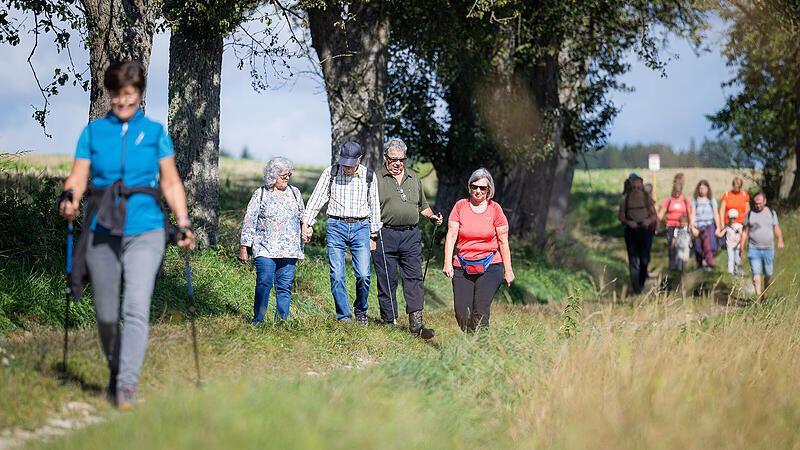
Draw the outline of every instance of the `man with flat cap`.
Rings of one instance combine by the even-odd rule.
[[[325,169],[319,179],[303,213],[303,240],[310,240],[316,216],[327,201],[327,248],[329,257],[331,289],[334,300],[337,317],[340,321],[352,321],[345,281],[345,255],[349,246],[356,282],[356,298],[353,305],[356,323],[368,326],[367,312],[368,306],[367,298],[370,286],[370,253],[375,247],[375,243],[370,239],[382,228],[378,189],[373,171],[360,164],[362,153],[360,146],[354,142],[346,142],[341,149],[340,156],[337,163]]]

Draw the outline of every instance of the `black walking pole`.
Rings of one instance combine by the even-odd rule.
[[[187,279],[188,301],[188,308],[190,316],[195,364],[196,368],[197,380],[196,384],[200,387],[201,383],[200,369],[195,320],[196,309],[195,309],[192,279],[190,264],[189,251],[185,250],[186,275]]]
[[[68,232],[66,250],[66,278],[65,301],[64,340],[62,363],[62,371],[66,372],[67,368],[68,348],[68,332],[70,309],[71,296],[72,296],[70,277],[71,277],[73,250],[74,229],[73,220],[68,221]],[[69,189],[60,196],[56,205],[58,210],[60,210],[60,206],[63,201],[67,201],[72,202],[73,198],[73,190]]]
[[[438,228],[438,225],[434,225],[434,230],[432,234],[428,252],[428,256],[426,262],[426,264],[423,276],[423,285],[425,280],[428,268],[432,255],[433,245],[434,245],[436,232]]]
[[[67,369],[68,341],[68,331],[70,312],[71,292],[70,276],[71,276],[73,250],[73,238],[74,230],[73,221],[68,221],[68,229],[69,233],[67,239],[66,288],[64,330],[64,343],[62,363],[62,368],[65,373]],[[69,196],[71,202],[71,193]]]

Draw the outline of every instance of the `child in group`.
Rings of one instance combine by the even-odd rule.
[[[688,225],[688,215],[682,215],[679,219],[679,227],[675,227],[673,231],[674,235],[672,241],[673,248],[671,250],[676,252],[676,266],[679,271],[683,271],[691,256],[692,240],[692,233]]]
[[[725,227],[720,229],[715,233],[717,237],[726,236],[726,245],[728,256],[728,272],[737,278],[741,272],[740,248],[741,234],[743,229],[743,225],[737,222],[738,212],[735,208],[728,210],[728,222]]]

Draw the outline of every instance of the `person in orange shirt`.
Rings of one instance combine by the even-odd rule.
[[[726,191],[722,196],[719,211],[720,217],[728,217],[728,211],[733,210],[737,210],[737,223],[743,224],[746,216],[750,209],[750,197],[747,191],[742,190],[743,183],[743,179],[737,176],[732,180],[732,190]]]

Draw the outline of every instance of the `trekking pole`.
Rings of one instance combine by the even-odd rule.
[[[68,220],[68,232],[66,250],[66,277],[65,300],[64,338],[63,352],[61,368],[65,373],[67,369],[68,349],[68,334],[71,294],[72,294],[70,281],[72,268],[73,247],[74,233],[74,225],[72,220]],[[61,204],[65,201],[73,202],[73,189],[68,189],[61,194],[56,203],[56,208],[59,212]]]
[[[393,319],[393,324],[396,328],[397,324],[397,314],[395,310],[395,304],[393,292],[391,292],[390,280],[388,270],[388,266],[386,261],[384,244],[382,238],[382,230],[379,230],[378,233],[381,245],[381,252],[383,257],[384,267],[386,273],[387,283],[387,290],[389,290],[390,302],[392,307]]]
[[[434,225],[434,228],[429,247],[428,252],[425,269],[423,275],[423,285],[425,280],[429,265],[431,257],[432,257],[433,246],[435,241],[435,237],[438,227],[438,225]]]
[[[184,256],[186,267],[187,286],[188,298],[188,309],[190,316],[195,364],[197,377],[197,386],[201,386],[201,380],[199,359],[196,330],[195,317],[196,310],[194,302],[194,297],[190,264],[189,250],[184,252]]]
[[[68,224],[67,251],[66,275],[65,304],[64,335],[64,342],[62,364],[63,371],[66,372],[67,368],[68,344],[68,331],[70,311],[71,293],[71,286],[70,281],[72,265],[73,247],[73,241],[74,229],[73,222],[69,220]],[[71,202],[71,192],[69,195]]]

